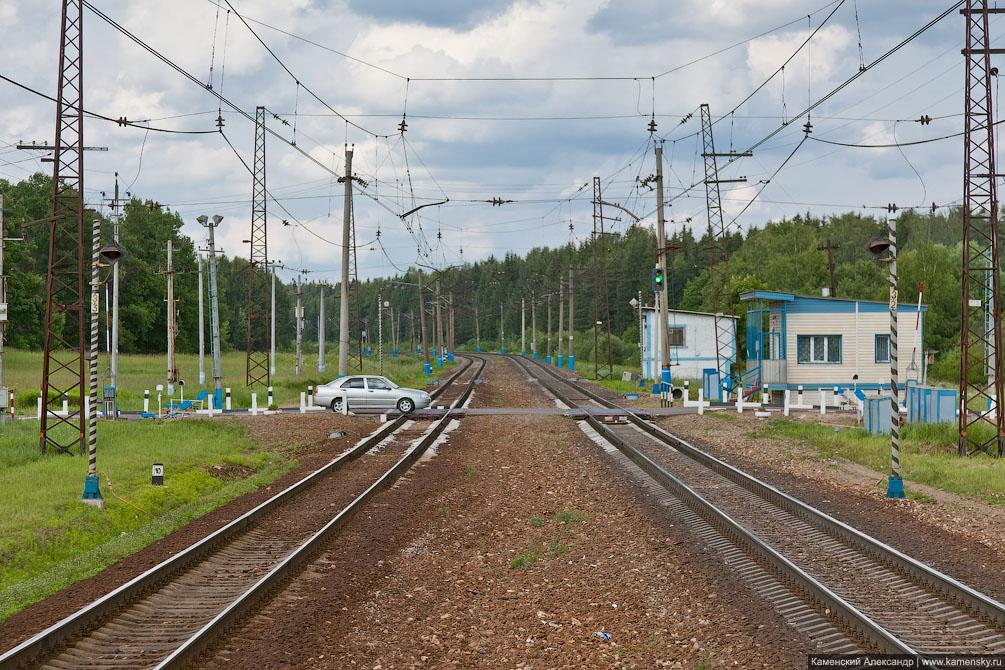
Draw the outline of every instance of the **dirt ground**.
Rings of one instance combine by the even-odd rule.
[[[377,417],[349,417],[328,413],[307,415],[280,415],[237,418],[222,418],[213,420],[247,422],[250,436],[265,445],[283,449],[299,462],[297,467],[271,484],[237,498],[182,527],[140,551],[113,564],[101,572],[15,614],[0,624],[0,648],[5,650],[65,617],[202,538],[331,460],[379,425]],[[339,439],[328,439],[328,433],[337,430],[345,431],[347,435]]]
[[[569,420],[556,417],[473,416],[464,419],[436,451],[395,487],[375,497],[305,572],[212,650],[202,665],[213,668],[305,667],[315,668],[587,668],[802,667],[810,642],[790,629],[723,568],[717,553],[698,544],[617,467]],[[532,389],[511,364],[494,361],[486,371],[488,383],[476,387],[473,406],[549,405],[551,401]]]
[[[854,463],[821,459],[812,447],[795,439],[779,438],[754,438],[750,434],[764,425],[749,412],[741,416],[731,411],[731,420],[709,415],[693,415],[662,418],[657,423],[674,434],[916,558],[1000,600],[1005,600],[1005,583],[1001,579],[1000,567],[1005,556],[1005,509],[915,483],[908,486],[926,494],[931,501],[889,500],[885,498],[885,475]],[[854,422],[849,416],[836,414],[822,417],[815,413],[793,414],[793,420],[814,421],[822,420],[836,427],[850,425]]]

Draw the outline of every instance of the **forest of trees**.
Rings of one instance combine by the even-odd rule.
[[[758,288],[817,295],[829,282],[826,253],[817,246],[833,243],[838,296],[886,300],[885,268],[864,248],[871,237],[885,233],[884,211],[874,217],[851,213],[821,218],[807,214],[757,225],[744,234],[735,230],[728,239],[730,288],[734,314],[744,314],[739,293]],[[570,266],[575,269],[575,322],[577,330],[592,330],[596,295],[603,320],[603,291],[594,291],[599,242],[589,240],[577,246],[534,249],[522,258],[512,254],[434,272],[426,269],[427,309],[431,309],[433,283],[438,276],[443,297],[452,294],[456,317],[456,343],[474,345],[474,311],[477,303],[482,343],[498,342],[501,305],[508,340],[519,335],[521,298],[539,299],[538,329],[544,331],[546,295],[553,292],[553,324],[557,329],[557,291]],[[197,273],[194,241],[181,234],[182,219],[135,198],[126,204],[121,233],[123,245],[120,349],[125,352],[155,353],[166,349],[166,279],[162,274],[167,240],[174,240],[175,289],[179,302],[178,351],[193,352],[197,349]],[[932,375],[950,379],[958,368],[958,342],[960,327],[961,223],[959,210],[949,214],[902,212],[898,218],[900,300],[916,301],[920,284],[925,285],[924,302],[930,306],[926,328],[926,347],[942,352]],[[32,350],[42,347],[47,239],[45,226],[31,223],[49,214],[50,178],[37,174],[14,185],[0,179],[0,190],[5,198],[6,235],[24,234],[25,241],[6,245],[9,311],[8,346]],[[650,271],[655,262],[656,237],[651,229],[636,226],[604,239],[609,301],[616,357],[627,363],[637,357],[637,314],[628,302],[642,290],[644,304],[651,304]],[[710,309],[707,239],[685,230],[672,234],[668,278],[671,307],[693,310]],[[352,321],[355,327],[358,295],[360,319],[370,324],[371,339],[375,334],[378,292],[401,316],[401,342],[409,342],[411,315],[418,325],[417,269],[400,276],[362,281],[353,291]],[[246,335],[246,259],[219,257],[218,266],[221,324],[224,349],[243,349]],[[291,349],[295,337],[293,285],[277,282],[277,348]],[[316,340],[319,283],[304,284],[305,340]],[[326,290],[327,338],[336,341],[338,320],[337,285]],[[593,337],[581,338],[576,353],[581,360],[592,360]]]

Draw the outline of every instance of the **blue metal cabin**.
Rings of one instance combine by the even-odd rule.
[[[805,389],[841,387],[875,391],[890,388],[889,307],[887,302],[845,298],[819,297],[767,291],[750,291],[739,296],[748,304],[746,331],[747,372],[744,376],[744,387],[766,384],[771,390],[801,387]],[[914,304],[900,303],[897,308],[899,325],[898,365],[901,382],[924,383],[924,333],[926,306]]]

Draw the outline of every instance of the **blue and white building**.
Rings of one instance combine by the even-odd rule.
[[[890,325],[888,302],[827,297],[817,297],[768,291],[751,291],[740,296],[748,305],[746,331],[746,371],[742,378],[744,387],[765,384],[772,390],[794,389],[801,385],[805,390],[838,387],[867,391],[890,390]],[[898,362],[899,378],[902,383],[919,382],[924,379],[924,331],[927,306],[901,303],[898,307]]]
[[[671,374],[674,380],[701,380],[704,370],[717,368],[715,320],[714,314],[679,310],[670,310],[668,314],[668,326]],[[656,325],[660,314],[653,308],[643,307],[642,367],[645,380],[658,380],[662,366],[661,351]],[[728,319],[731,332],[727,371],[736,359],[737,343],[737,317],[720,315],[720,319]]]

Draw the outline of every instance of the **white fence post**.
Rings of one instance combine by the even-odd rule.
[[[822,387],[820,390],[820,414],[825,416],[826,412],[826,392]]]
[[[804,407],[803,387],[802,385],[797,385],[797,407]]]
[[[208,411],[208,416],[211,418],[214,414],[214,394],[210,394],[207,398],[208,403],[207,407]]]
[[[703,416],[704,408],[704,402],[703,391],[704,391],[703,387],[700,387],[698,393],[698,414]]]
[[[791,393],[789,389],[784,389],[783,410],[783,415],[788,417],[790,413],[790,393]]]
[[[299,410],[301,414],[306,413],[306,393],[302,391],[300,394],[300,405]]]
[[[42,417],[43,406],[42,395],[40,394],[37,400],[37,418],[40,422]]]
[[[268,386],[267,391],[268,409],[271,409],[274,403],[273,386]]]
[[[253,415],[257,415],[258,410],[257,407],[257,393],[253,392],[251,394],[251,402],[250,413]]]
[[[150,392],[149,389],[144,390],[143,411],[145,413],[149,413]]]
[[[229,411],[232,409],[232,401],[231,388],[227,387],[225,390],[225,409]]]

